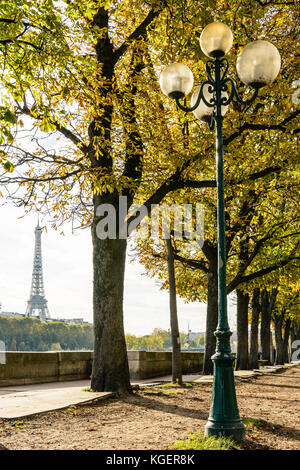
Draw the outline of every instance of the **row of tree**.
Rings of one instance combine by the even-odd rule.
[[[248,365],[248,326],[249,300],[258,288],[261,300],[265,292],[278,291],[275,312],[282,313],[288,292],[299,294],[296,281],[299,241],[298,183],[296,169],[299,130],[297,126],[298,108],[291,98],[294,91],[292,84],[297,76],[296,34],[297,12],[294,2],[247,0],[202,0],[132,0],[41,1],[23,0],[17,2],[6,2],[0,6],[1,120],[0,161],[4,170],[0,177],[1,188],[20,204],[50,213],[55,226],[66,220],[74,219],[83,227],[92,225],[94,284],[93,306],[94,312],[95,352],[92,376],[92,389],[100,391],[131,392],[123,319],[123,291],[127,238],[119,237],[122,224],[117,225],[115,239],[97,237],[97,226],[106,215],[96,209],[105,203],[115,208],[117,221],[123,217],[119,210],[119,196],[127,196],[127,209],[143,202],[150,217],[153,205],[163,202],[169,205],[201,202],[205,208],[205,237],[203,246],[196,249],[183,240],[173,240],[177,293],[188,300],[207,301],[207,320],[204,373],[212,372],[211,356],[215,348],[214,332],[217,321],[217,261],[215,164],[213,135],[190,115],[179,112],[171,101],[162,96],[159,87],[159,71],[170,62],[184,62],[193,70],[196,84],[204,80],[203,56],[198,39],[203,28],[212,21],[224,21],[234,32],[234,44],[229,55],[230,64],[234,63],[241,48],[250,41],[265,38],[277,46],[282,56],[281,74],[275,83],[261,91],[258,100],[248,108],[233,104],[224,121],[227,256],[228,260],[228,293],[236,290],[238,298],[238,368]],[[149,274],[158,277],[168,287],[166,243],[155,243],[150,239],[136,239],[139,256]],[[299,316],[292,307],[284,312],[297,324]],[[238,82],[239,92],[247,96],[248,90]]]
[[[59,322],[53,322],[45,323],[33,318],[8,318],[0,316],[0,340],[4,342],[6,350],[11,351],[39,351],[62,350],[93,350],[93,329],[92,325],[69,325]]]
[[[68,325],[61,322],[50,322],[46,323],[34,318],[9,318],[0,316],[0,339],[5,345],[6,351],[40,351],[63,350],[93,350],[93,344],[94,338],[92,325]],[[156,328],[150,335],[138,336],[127,333],[125,337],[128,350],[162,351],[171,349],[172,344],[170,331]],[[198,339],[189,339],[188,333],[180,333],[181,346],[184,348],[198,348],[204,344],[204,336],[200,335]]]
[[[171,331],[167,331],[159,328],[155,328],[152,333],[148,335],[138,336],[130,334],[126,334],[125,336],[127,348],[129,350],[137,350],[160,351],[169,350],[172,348],[172,344]],[[204,346],[204,335],[200,334],[196,339],[189,338],[189,334],[180,331],[180,342],[181,348],[188,349],[199,349]]]

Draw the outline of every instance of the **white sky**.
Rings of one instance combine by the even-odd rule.
[[[42,248],[45,290],[51,316],[58,318],[82,317],[92,323],[92,247],[90,230],[78,231],[76,235],[72,235],[70,227],[65,227],[65,236],[50,228],[42,233]],[[32,213],[22,218],[23,210],[7,204],[0,207],[0,299],[3,311],[25,312],[30,291],[33,261],[34,239],[34,231],[37,221],[37,216]],[[155,327],[169,329],[169,314],[168,295],[167,291],[161,291],[157,283],[143,275],[144,268],[136,262],[132,263],[127,262],[126,271],[124,307],[125,332],[140,335],[151,333]],[[178,299],[179,326],[182,331],[187,331],[188,323],[193,331],[204,331],[206,305],[198,303],[185,304],[182,300]],[[46,220],[40,223],[44,226]]]
[[[92,323],[92,243],[89,229],[77,231],[75,235],[71,233],[71,225],[62,227],[65,235],[60,235],[61,230],[56,231],[47,224],[47,219],[41,219],[41,226],[47,225],[47,232],[43,231],[42,236],[42,248],[45,291],[51,318],[82,318]],[[0,199],[0,301],[3,311],[25,313],[30,292],[33,262],[34,242],[34,232],[37,222],[37,214],[31,213],[23,217],[25,211],[10,204],[1,205]],[[137,262],[127,262],[125,280],[124,309],[124,321],[126,333],[142,335],[151,333],[154,328],[162,328],[167,330],[170,326],[169,315],[169,300],[167,291],[161,291],[158,284],[152,279],[147,278],[141,265]],[[188,324],[193,331],[205,331],[206,311],[206,305],[198,303],[184,304],[183,300],[178,299],[178,313],[180,330],[187,332]],[[59,142],[52,136],[41,133],[43,140],[43,146],[58,150],[60,146],[64,143],[63,139]],[[23,140],[23,147],[32,150],[36,146],[29,140],[30,131],[27,131]],[[25,128],[30,128],[29,120],[24,118]]]

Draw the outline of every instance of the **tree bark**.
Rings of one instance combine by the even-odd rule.
[[[99,239],[96,232],[97,223],[101,220],[95,215],[92,227],[94,282],[93,298],[94,320],[94,353],[92,373],[91,388],[96,391],[109,391],[121,394],[127,394],[132,392],[130,383],[129,370],[123,323],[123,294],[127,240],[117,238],[113,239],[108,238],[104,240]],[[94,200],[96,213],[97,206],[102,201],[96,196]],[[110,203],[116,207],[116,201],[111,198]],[[106,199],[106,203],[110,201]]]
[[[249,297],[248,293],[245,293],[240,290],[237,290],[237,349],[236,370],[248,370],[249,368],[248,340],[248,313]]]
[[[287,318],[285,321],[284,329],[283,344],[283,362],[285,363],[289,363],[290,361],[289,342],[291,326],[291,322],[290,318]]]
[[[273,343],[273,335],[272,328],[270,328],[270,358],[271,364],[275,364],[276,354],[276,350]]]
[[[295,320],[292,322],[291,329],[291,335],[290,333],[291,339],[291,360],[300,360],[300,354],[298,353],[299,349],[300,333],[300,323]]]
[[[252,315],[251,322],[250,345],[250,352],[249,363],[250,369],[259,369],[258,356],[258,331],[260,311],[260,301],[259,303],[260,295],[260,290],[256,287],[253,292],[251,304]]]
[[[282,314],[278,315],[275,315],[274,318],[273,322],[275,327],[275,338],[276,350],[275,363],[276,365],[280,365],[284,363],[283,358],[283,341],[282,334],[283,318]]]
[[[203,374],[209,375],[213,374],[213,364],[211,358],[214,353],[216,348],[216,338],[214,334],[216,330],[218,321],[218,285],[217,270],[215,265],[215,269],[211,270],[207,275],[208,284],[207,301],[206,331],[205,336],[205,348],[203,368]]]
[[[272,289],[272,293],[270,295],[266,289],[263,289],[261,296],[261,341],[262,359],[267,361],[267,364],[270,365],[271,363],[271,350],[270,352],[271,344],[271,331],[270,327],[271,323],[271,315],[274,305],[277,293],[277,289]]]
[[[169,287],[170,320],[171,327],[172,347],[172,379],[174,383],[182,384],[182,368],[181,353],[180,336],[179,332],[177,311],[176,292],[175,268],[174,265],[174,252],[171,240],[167,238],[166,242],[168,253],[168,265]]]

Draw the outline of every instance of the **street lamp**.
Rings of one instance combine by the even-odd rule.
[[[281,63],[280,54],[274,45],[264,40],[259,40],[252,42],[245,46],[238,56],[236,65],[238,76],[243,83],[254,88],[253,97],[244,101],[239,95],[234,81],[227,76],[229,61],[224,57],[232,47],[233,36],[229,27],[221,22],[208,24],[204,29],[200,37],[200,46],[205,55],[212,59],[207,61],[205,67],[207,78],[194,92],[191,99],[191,107],[183,106],[179,100],[189,94],[193,86],[193,74],[187,66],[182,64],[171,64],[164,69],[160,77],[160,84],[162,92],[175,100],[178,107],[186,112],[193,112],[198,119],[208,123],[211,130],[216,125],[217,196],[218,246],[218,325],[215,333],[216,339],[216,351],[212,358],[214,365],[214,377],[212,399],[210,414],[205,429],[206,435],[229,436],[236,440],[243,440],[245,432],[244,427],[240,419],[235,390],[233,366],[235,358],[231,353],[230,342],[231,333],[229,328],[227,312],[226,273],[226,249],[224,203],[223,149],[222,132],[223,118],[233,98],[242,105],[250,105],[257,96],[260,88],[272,82],[278,75]]]

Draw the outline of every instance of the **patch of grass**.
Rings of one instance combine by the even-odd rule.
[[[75,405],[71,405],[67,408],[66,412],[71,413],[74,417],[77,413],[77,406]]]
[[[246,435],[252,439],[258,439],[262,433],[263,429],[267,426],[262,422],[255,418],[249,418],[245,420]]]
[[[21,419],[13,421],[12,425],[17,429],[23,430],[22,429],[26,428],[26,426],[23,421],[24,420],[19,420]]]
[[[0,432],[3,432],[11,430],[11,427],[9,425],[5,424],[1,424],[0,428]]]
[[[260,429],[264,427],[264,423],[255,418],[248,418],[245,423],[246,429],[249,430],[256,430]]]
[[[155,387],[160,388],[191,388],[193,385],[189,383],[184,383],[181,385],[180,385],[176,383],[167,383],[165,384],[158,385]]]
[[[138,393],[149,394],[159,395],[163,392],[161,392],[157,390],[147,389],[143,389],[138,391],[140,392]]]
[[[157,385],[153,385],[150,389],[150,387],[144,387],[139,390],[139,392],[144,394],[161,395],[172,395],[181,394],[181,395],[185,393],[185,389],[193,387],[193,384],[187,383],[180,385],[178,383],[174,383],[169,383],[161,384]]]
[[[228,438],[222,437],[217,437],[211,436],[207,437],[200,433],[194,433],[189,435],[186,439],[177,441],[171,446],[168,448],[171,450],[234,450],[240,450],[240,448],[235,442]]]
[[[183,390],[174,390],[156,389],[144,388],[140,390],[139,389],[139,393],[157,395],[171,395],[180,394],[184,394],[185,391]]]
[[[186,392],[183,390],[161,390],[159,393],[162,395],[176,395],[183,394]]]

